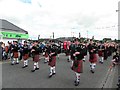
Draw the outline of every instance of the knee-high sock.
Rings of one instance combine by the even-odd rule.
[[[34,62],[34,71],[36,68],[36,62]]]
[[[55,65],[53,68],[53,73],[56,73],[55,69]]]
[[[28,65],[28,60],[24,60],[24,66]]]
[[[68,60],[72,59],[71,58],[70,54],[68,57]]]
[[[50,67],[50,75],[54,74],[53,73],[53,67]]]
[[[85,61],[86,56],[84,56],[83,60]]]
[[[76,71],[76,81],[79,82],[80,80],[80,73],[77,73]]]
[[[38,69],[39,67],[39,65],[37,61],[36,66]]]
[[[26,65],[28,65],[28,60],[26,60]]]
[[[101,62],[105,62],[103,60],[103,57],[101,57]]]
[[[49,59],[47,56],[45,59],[45,61],[46,63]]]
[[[16,62],[19,63],[18,57],[17,59],[16,57]]]
[[[16,58],[13,58],[12,63],[13,65],[15,62]]]
[[[26,66],[26,60],[24,60],[24,66]]]
[[[92,65],[92,70],[94,70],[96,65],[94,62]]]

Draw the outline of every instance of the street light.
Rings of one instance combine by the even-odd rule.
[[[38,35],[38,41],[40,39],[40,35]]]
[[[54,38],[54,31],[53,33],[53,40]]]
[[[81,38],[81,35],[79,31],[79,38]]]

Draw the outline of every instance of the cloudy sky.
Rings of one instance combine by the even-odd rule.
[[[69,37],[74,35],[74,36],[78,37],[80,32],[82,37],[87,37],[87,34],[90,39],[93,35],[95,38],[96,39],[103,39],[104,37],[113,39],[118,38],[118,14],[116,11],[118,8],[118,1],[120,0],[0,0],[0,17],[1,19],[5,19],[11,22],[28,31],[30,36],[30,38],[35,39],[40,33],[41,38],[50,38],[51,35],[52,37],[52,32],[56,33],[55,34],[55,38],[69,36]],[[88,35],[87,33],[88,31]]]

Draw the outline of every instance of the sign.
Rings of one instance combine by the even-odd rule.
[[[8,32],[1,32],[3,36],[3,38],[15,38],[24,39],[28,39],[29,35],[27,34],[16,33]]]

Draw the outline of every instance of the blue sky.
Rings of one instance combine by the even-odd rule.
[[[31,0],[19,0],[24,3],[27,3],[31,4]]]
[[[118,1],[120,0],[1,0],[0,3],[0,18],[6,19],[7,20],[11,22],[28,31],[30,35],[30,38],[35,39],[40,33],[41,38],[50,38],[51,35],[52,37],[52,32],[55,32],[55,38],[59,37],[70,36],[68,37],[73,36],[73,32],[74,32],[74,36],[78,37],[80,32],[82,37],[87,37],[87,30],[88,32],[88,37],[91,38],[92,38],[93,35],[96,39],[110,38],[114,39],[118,37],[118,17],[116,11],[118,8]]]

